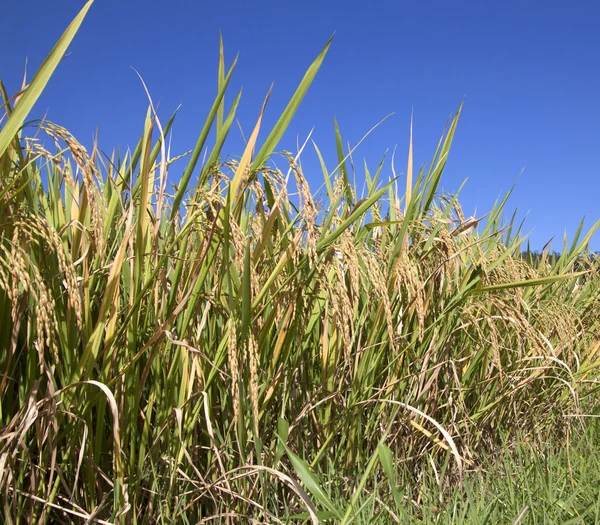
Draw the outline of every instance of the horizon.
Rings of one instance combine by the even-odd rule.
[[[414,111],[413,133],[415,169],[429,161],[446,122],[465,96],[465,105],[441,185],[445,191],[455,192],[464,179],[468,179],[459,199],[466,215],[482,215],[517,182],[506,211],[518,210],[518,222],[528,214],[523,232],[530,232],[531,249],[539,250],[553,237],[552,250],[561,251],[565,229],[570,241],[584,215],[586,232],[600,216],[594,197],[600,188],[595,172],[600,160],[597,142],[600,137],[596,126],[600,110],[594,96],[600,86],[600,73],[588,67],[600,45],[592,20],[600,9],[589,2],[572,9],[546,1],[542,10],[512,2],[497,6],[439,6],[436,13],[427,13],[427,6],[410,4],[398,24],[407,40],[399,43],[390,32],[403,9],[388,2],[372,11],[335,10],[335,1],[320,10],[320,18],[313,15],[314,1],[295,8],[293,26],[286,26],[273,2],[263,2],[253,10],[236,1],[202,8],[172,1],[169,11],[141,10],[137,0],[122,5],[114,0],[95,1],[73,43],[30,116],[37,119],[47,113],[48,119],[66,127],[87,147],[97,127],[101,149],[134,146],[140,134],[148,101],[134,66],[146,83],[163,123],[181,103],[172,137],[172,158],[188,150],[195,141],[216,91],[219,30],[223,32],[226,67],[230,66],[238,50],[240,55],[226,102],[228,106],[240,87],[244,87],[237,116],[246,137],[253,126],[271,82],[275,82],[258,143],[279,115],[305,71],[331,35],[336,33],[327,58],[277,149],[295,150],[315,127],[312,137],[319,146],[330,170],[337,165],[333,121],[336,116],[344,140],[354,146],[371,127],[391,112],[396,114],[377,128],[353,154],[359,190],[364,182],[363,156],[373,170],[387,149],[385,178],[391,174],[391,153],[395,146],[396,173],[405,173],[411,115]],[[11,96],[20,88],[26,55],[30,78],[84,2],[74,0],[52,7],[34,0],[26,17],[17,16],[0,38],[0,49],[13,51],[0,54],[1,75]],[[313,193],[323,182],[315,153],[307,149],[303,157],[304,171]],[[243,142],[239,131],[234,130],[223,151],[240,153]],[[410,44],[423,30],[434,36],[414,47]],[[148,41],[148,29],[159,26],[165,34]],[[600,251],[600,239],[596,233],[589,244],[590,251]],[[10,44],[27,33],[26,45],[13,50]],[[246,27],[265,27],[272,32],[256,32],[248,39]],[[397,70],[388,66],[397,60]],[[428,24],[409,23],[421,19]]]

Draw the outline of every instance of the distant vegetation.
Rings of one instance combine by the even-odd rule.
[[[307,184],[300,153],[277,152],[278,142],[320,67],[329,45],[316,58],[272,131],[261,130],[262,111],[244,151],[228,157],[221,149],[234,121],[240,95],[224,97],[236,63],[227,70],[221,46],[217,93],[192,153],[169,159],[165,142],[175,119],[160,123],[151,104],[136,149],[123,155],[85,149],[66,129],[47,121],[21,126],[80,25],[91,1],[67,30],[31,83],[11,99],[1,84],[4,112],[0,140],[0,493],[4,516],[14,523],[176,523],[318,523],[453,523],[525,523],[600,522],[598,428],[581,415],[598,414],[600,290],[597,261],[586,250],[597,224],[552,256],[524,251],[522,231],[502,216],[508,195],[494,206],[484,222],[465,218],[457,196],[440,193],[439,185],[460,115],[457,111],[427,166],[414,171],[411,140],[407,166],[397,178],[388,160],[355,174],[366,183],[364,194],[352,186],[355,166],[336,126],[334,137],[340,157],[334,166],[322,162],[321,208]],[[184,174],[174,190],[168,183],[168,173],[176,163]]]

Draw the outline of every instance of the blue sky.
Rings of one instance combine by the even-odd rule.
[[[519,208],[534,247],[539,248],[554,235],[554,248],[560,250],[565,229],[571,236],[584,215],[589,226],[600,217],[600,131],[599,4],[591,1],[536,1],[470,2],[396,1],[374,2],[306,0],[299,2],[226,0],[219,2],[132,0],[96,0],[81,30],[34,111],[70,129],[83,143],[89,144],[97,126],[102,149],[134,145],[141,131],[148,99],[132,66],[143,76],[164,120],[181,104],[173,134],[173,156],[192,147],[215,94],[219,29],[223,31],[227,64],[240,52],[228,102],[240,87],[244,87],[238,115],[245,134],[250,132],[269,86],[274,83],[263,130],[273,124],[313,59],[334,31],[335,38],[323,66],[280,146],[293,150],[298,136],[302,141],[311,129],[330,167],[336,166],[333,119],[336,115],[344,138],[353,145],[377,122],[390,113],[395,115],[378,128],[354,154],[361,184],[363,156],[374,168],[385,151],[397,147],[397,171],[404,171],[411,113],[414,109],[415,163],[428,162],[447,121],[465,96],[464,110],[442,185],[452,192],[468,177],[461,200],[466,212],[486,213],[496,199],[518,182],[508,209]],[[64,29],[83,4],[83,0],[29,0],[14,5],[0,35],[0,75],[11,93],[18,90],[26,55],[31,76]],[[322,182],[310,153],[305,160],[306,175],[315,190]],[[229,144],[231,153],[240,153],[239,138]],[[592,240],[591,249],[600,250],[600,233]]]

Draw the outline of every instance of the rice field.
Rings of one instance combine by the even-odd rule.
[[[171,158],[166,143],[176,117],[160,123],[151,100],[135,149],[122,154],[84,147],[67,129],[46,120],[24,123],[87,13],[91,0],[72,22],[31,81],[13,96],[1,84],[0,181],[0,498],[6,523],[585,523],[600,522],[598,429],[590,416],[598,415],[600,288],[598,259],[586,248],[599,223],[579,232],[556,253],[532,254],[515,216],[506,210],[509,193],[483,217],[465,217],[457,194],[444,194],[439,187],[462,110],[455,112],[426,166],[413,166],[412,136],[402,168],[385,159],[377,166],[356,167],[336,125],[337,164],[327,166],[317,146],[308,141],[292,154],[277,147],[322,64],[330,42],[315,59],[272,130],[261,128],[264,106],[243,151],[223,151],[241,96],[227,91],[236,63],[228,64],[221,44],[215,99],[207,104],[207,116],[192,152]],[[301,156],[312,148],[321,160],[321,174],[305,174]],[[183,174],[175,186],[169,183],[170,170]],[[323,180],[322,189],[310,188],[307,180]]]

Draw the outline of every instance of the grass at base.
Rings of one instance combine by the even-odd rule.
[[[398,474],[402,481],[398,485],[402,500],[394,501],[386,480],[382,480],[377,493],[366,493],[358,502],[359,509],[352,524],[392,524],[396,523],[427,524],[431,523],[476,525],[493,524],[600,524],[600,423],[595,419],[585,421],[585,429],[569,440],[554,440],[541,446],[522,442],[508,446],[496,455],[490,454],[483,466],[466,472],[463,484],[445,480],[441,472],[430,467],[419,481],[412,479],[413,475],[409,468]],[[332,493],[345,492],[332,479]],[[302,522],[288,517],[282,520],[288,523]],[[338,496],[338,506],[343,508],[346,502]]]

